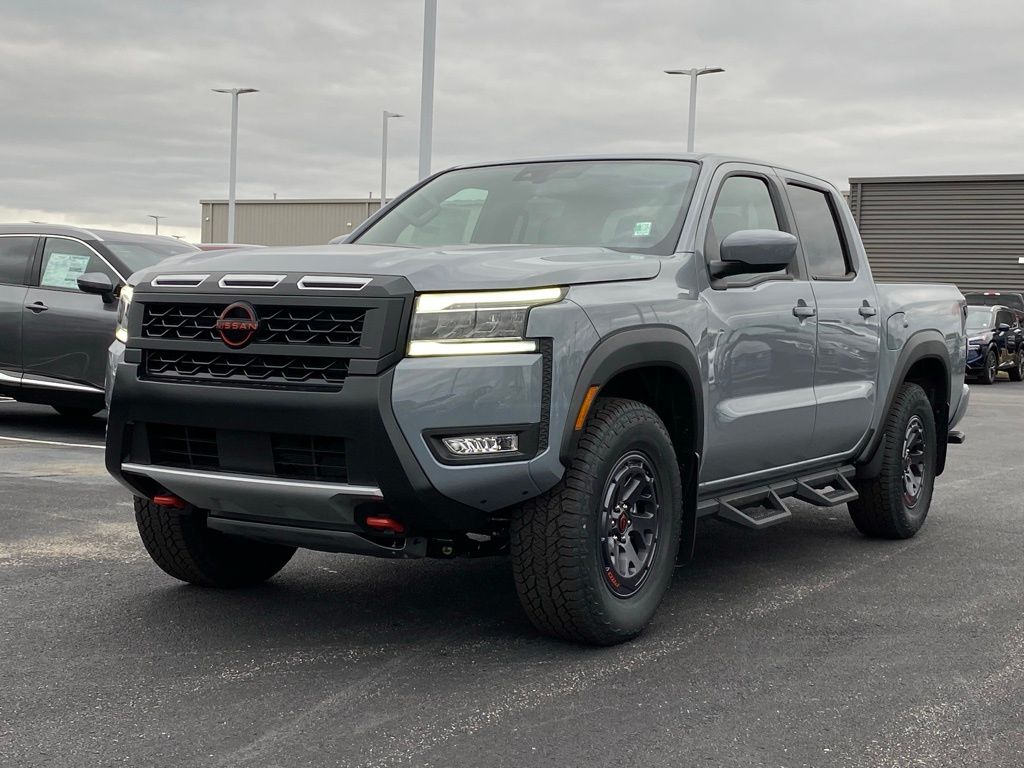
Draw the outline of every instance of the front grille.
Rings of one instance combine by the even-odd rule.
[[[271,439],[275,472],[278,477],[319,481],[347,482],[347,469],[344,439],[336,437],[278,434],[272,434]]]
[[[250,474],[266,474],[272,463],[275,478],[343,483],[348,481],[345,439],[333,436],[251,432],[220,432],[207,428],[150,423],[146,425],[151,463],[155,465],[197,470],[218,470]],[[236,450],[243,443],[245,450]]]
[[[344,359],[299,356],[160,350],[146,350],[143,359],[143,374],[145,378],[183,382],[210,384],[226,383],[235,386],[305,388],[340,388],[344,382],[348,371],[348,361]]]
[[[255,308],[259,321],[259,328],[251,343],[315,345],[338,347],[359,347],[367,312],[366,308],[344,307],[268,306],[259,305]],[[181,303],[148,303],[144,305],[142,337],[175,340],[221,341],[215,326],[218,316],[229,304]]]
[[[214,429],[170,425],[152,424],[148,429],[151,459],[154,464],[191,469],[218,469],[220,465],[216,434]]]

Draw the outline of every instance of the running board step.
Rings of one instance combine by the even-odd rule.
[[[791,516],[791,512],[782,499],[774,490],[769,488],[718,499],[718,507],[717,516],[727,522],[755,529],[762,529],[781,522]]]
[[[798,479],[794,495],[798,499],[818,506],[833,507],[856,500],[859,496],[858,492],[844,475],[837,471],[830,471]]]
[[[860,495],[849,479],[855,475],[855,469],[851,464],[758,487],[699,500],[697,513],[699,517],[712,515],[726,522],[754,529],[762,529],[783,521],[793,514],[784,500],[794,498],[822,507],[830,508],[856,500]]]

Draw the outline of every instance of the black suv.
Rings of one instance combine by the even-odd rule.
[[[171,238],[31,223],[0,225],[0,392],[17,400],[52,405],[61,415],[85,418],[104,408],[103,391],[108,348],[113,339],[117,318],[117,295],[130,274],[170,256],[199,251],[194,245]]]
[[[968,348],[966,367],[967,375],[976,377],[983,384],[993,384],[999,371],[1006,371],[1012,381],[1020,382],[1024,377],[1024,333],[1021,321],[1021,315],[1007,306],[975,306],[968,306],[967,326]]]

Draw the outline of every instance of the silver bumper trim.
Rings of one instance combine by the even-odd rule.
[[[147,477],[161,484],[164,488],[198,508],[277,522],[291,521],[308,525],[321,523],[357,528],[354,511],[357,504],[383,500],[381,489],[371,486],[292,480],[219,472],[182,469],[128,462],[121,465],[123,472]]]

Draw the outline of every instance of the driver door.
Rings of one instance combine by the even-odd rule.
[[[816,333],[815,300],[798,258],[789,269],[767,274],[739,275],[722,280],[700,292],[708,310],[708,419],[701,482],[740,483],[748,477],[808,459],[815,420],[814,374]],[[705,263],[718,259],[721,241],[732,232],[753,229],[772,229],[794,232],[778,178],[770,168],[727,163],[716,173],[698,232],[698,242],[703,242]]]

